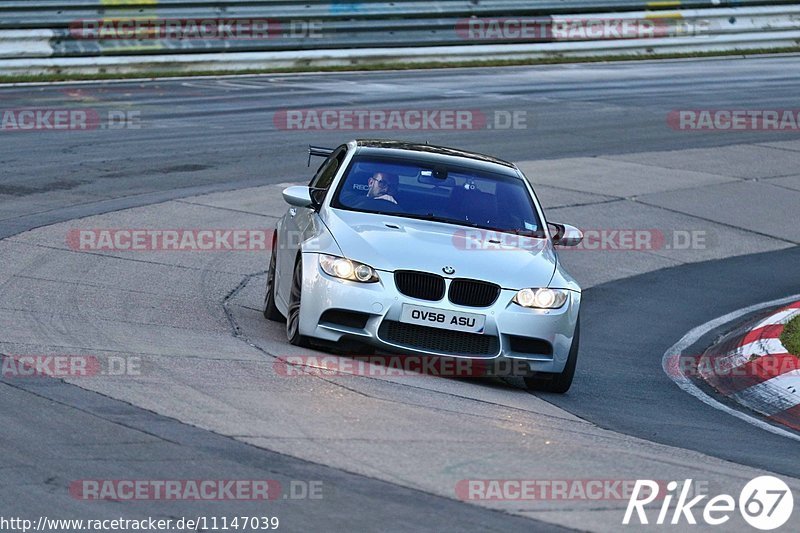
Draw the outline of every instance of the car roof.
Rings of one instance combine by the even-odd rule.
[[[464,159],[469,159],[470,166],[517,177],[517,168],[514,164],[488,155],[441,146],[408,142],[395,140],[365,139],[356,140],[359,155],[388,155],[396,157],[413,159],[434,162],[465,163]]]

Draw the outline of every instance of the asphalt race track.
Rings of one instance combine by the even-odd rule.
[[[0,87],[0,109],[77,108],[132,113],[140,127],[71,131],[0,132],[0,354],[132,354],[143,359],[144,376],[89,379],[0,378],[0,516],[73,518],[277,515],[284,530],[389,531],[618,530],[626,502],[462,502],[453,487],[464,479],[704,479],[714,491],[733,492],[757,473],[774,472],[796,490],[800,485],[800,443],[719,412],[678,389],[661,368],[663,353],[693,327],[749,305],[800,293],[800,232],[795,221],[800,199],[800,131],[693,132],[676,130],[666,123],[670,111],[689,109],[796,109],[800,56],[430,71],[317,74]],[[274,374],[274,357],[305,352],[289,345],[279,325],[265,322],[260,312],[268,253],[77,252],[65,245],[65,233],[74,228],[272,227],[284,207],[279,194],[283,184],[308,180],[305,145],[333,146],[354,137],[394,137],[471,149],[517,162],[533,181],[549,218],[587,228],[658,228],[664,231],[702,231],[707,245],[696,249],[570,251],[561,256],[584,289],[581,352],[574,386],[567,395],[531,394],[515,380],[351,377],[286,379]],[[321,481],[323,498],[280,498],[274,502],[93,502],[71,496],[67,487],[80,479],[223,479],[278,479],[284,489],[302,480]],[[281,109],[476,109],[488,117],[523,113],[523,129],[480,128],[470,131],[285,131],[272,120]],[[689,349],[701,351],[734,324],[709,333]],[[729,530],[748,530],[740,519]]]
[[[664,353],[672,343],[695,325],[706,322],[724,313],[717,310],[745,308],[748,304],[798,293],[798,277],[786,274],[799,271],[800,249],[791,248],[782,251],[672,268],[602,285],[591,289],[584,316],[589,317],[584,324],[592,339],[585,344],[592,356],[585,358],[576,391],[563,397],[551,396],[548,400],[598,425],[670,445],[694,449],[733,461],[756,466],[795,477],[799,475],[798,442],[770,434],[711,409],[685,402],[680,388],[664,386],[660,373],[661,362],[647,354]],[[716,334],[727,331],[723,328],[697,343],[697,353],[712,343]],[[649,338],[632,335],[634,331],[658,332]],[[618,385],[621,375],[632,377],[623,388]],[[735,439],[720,438],[721,435],[735,435]]]

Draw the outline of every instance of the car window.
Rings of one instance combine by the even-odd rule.
[[[465,167],[432,165],[406,160],[357,155],[352,161],[332,203],[333,207],[369,212],[377,212],[412,218],[421,218],[473,227],[528,234],[538,236],[542,233],[542,227],[529,192],[521,178]],[[385,187],[375,181],[388,181]]]
[[[320,166],[309,184],[310,187],[317,189],[323,189],[327,190],[330,186],[339,168],[343,161],[346,154],[346,145],[342,145],[335,150]]]

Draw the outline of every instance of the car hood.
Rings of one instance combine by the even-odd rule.
[[[449,224],[378,214],[329,209],[323,219],[346,258],[365,263],[376,269],[385,271],[414,270],[435,273],[449,277],[468,278],[490,281],[508,289],[547,286],[555,271],[557,260],[550,241],[476,229]],[[444,274],[443,268],[448,266],[456,269],[452,275]]]

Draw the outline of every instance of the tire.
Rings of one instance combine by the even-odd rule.
[[[578,318],[566,365],[562,372],[557,374],[540,374],[524,378],[525,383],[528,390],[535,391],[557,393],[564,394],[570,389],[574,377],[579,349],[580,327],[580,318]]]
[[[288,340],[292,345],[304,347],[310,347],[310,343],[308,337],[304,336],[299,333],[299,327],[302,292],[302,258],[298,257],[295,266],[292,279],[289,303],[286,319],[286,332]]]
[[[263,314],[266,319],[277,322],[285,321],[285,317],[281,313],[276,306],[274,297],[275,287],[276,251],[277,253],[276,232],[273,236],[273,243],[271,256],[267,276],[265,298]]]

